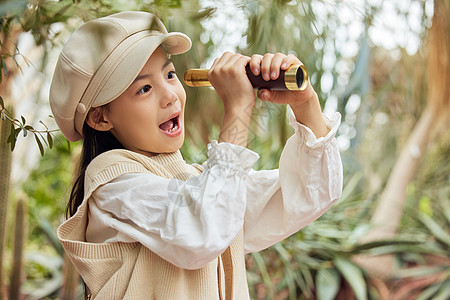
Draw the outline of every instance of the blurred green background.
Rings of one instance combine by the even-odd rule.
[[[179,76],[188,68],[209,67],[214,59],[225,51],[239,52],[247,55],[269,52],[295,53],[307,67],[326,114],[341,112],[343,122],[336,136],[344,163],[344,188],[342,198],[321,218],[286,240],[266,250],[246,256],[249,288],[253,299],[450,299],[450,63],[450,0],[294,0],[234,1],[196,0],[146,1],[106,0],[98,1],[76,0],[14,0],[0,2],[1,41],[0,128],[0,299],[82,299],[82,287],[54,232],[62,221],[80,144],[67,142],[57,130],[48,105],[48,88],[58,53],[71,32],[84,21],[124,10],[142,10],[156,13],[171,31],[183,31],[193,40],[193,47],[188,53],[173,57]],[[202,162],[206,157],[206,143],[218,137],[222,108],[220,101],[210,88],[187,88],[186,121],[187,138],[181,151],[188,162]],[[286,107],[258,102],[254,112],[248,147],[262,155],[255,168],[262,169],[276,168],[281,151],[292,130],[286,123]]]

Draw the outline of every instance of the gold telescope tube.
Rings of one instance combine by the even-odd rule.
[[[281,70],[278,79],[267,81],[263,79],[261,75],[256,76],[250,71],[249,64],[246,68],[247,75],[252,85],[256,89],[284,90],[301,91],[307,87],[309,81],[308,72],[304,65],[292,65],[286,70]],[[184,75],[184,82],[191,87],[210,87],[212,86],[208,79],[207,75],[210,69],[188,69]]]

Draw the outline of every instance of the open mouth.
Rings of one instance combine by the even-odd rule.
[[[169,135],[173,135],[178,133],[179,132],[181,128],[180,124],[179,115],[176,116],[163,123],[159,125],[159,128],[165,133]]]

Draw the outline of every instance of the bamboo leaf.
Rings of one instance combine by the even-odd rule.
[[[15,134],[14,132],[15,136],[16,141],[19,134],[22,130],[22,127],[17,128],[15,130]]]
[[[39,124],[40,122],[46,129],[47,131],[48,129],[48,128],[42,120],[39,120]]]
[[[424,290],[416,299],[417,300],[424,300],[435,299],[431,297],[436,294],[436,293],[439,289],[441,287],[437,284],[433,285],[432,285]]]
[[[260,253],[256,252],[251,254],[254,259],[256,264],[257,265],[260,272],[265,285],[268,290],[268,294],[272,299],[274,295],[273,292],[273,288],[271,280],[262,256]]]
[[[44,154],[44,149],[42,143],[36,133],[35,135],[35,139],[40,151],[41,156],[45,155]]]
[[[424,214],[420,214],[419,216],[419,220],[425,225],[436,238],[437,239],[447,245],[450,246],[450,235],[446,233],[446,231],[437,223],[431,218]]]
[[[47,139],[50,150],[53,146],[53,139],[50,132],[47,132]]]
[[[339,289],[340,283],[340,277],[338,272],[333,268],[328,269],[322,269],[317,272],[316,279],[316,284],[317,290],[316,294],[318,300],[331,300],[335,299]]]
[[[366,250],[368,250],[381,247],[398,245],[399,246],[409,246],[422,245],[422,242],[418,241],[404,240],[386,239],[384,240],[379,240],[371,242],[356,245],[353,249],[354,252],[358,252]]]
[[[342,195],[338,201],[338,203],[344,202],[345,200],[349,198],[349,197],[354,191],[358,186],[362,178],[362,174],[361,173],[357,173],[353,175],[343,188]]]
[[[355,293],[356,299],[361,300],[367,300],[367,288],[365,280],[362,272],[360,268],[355,265],[348,260],[342,258],[336,257],[333,261],[336,267],[342,275],[350,285]]]
[[[424,277],[432,275],[440,272],[446,269],[442,266],[419,266],[421,267],[417,267],[407,268],[402,270],[398,270],[396,273],[396,277],[404,278],[419,277]]]
[[[297,299],[295,279],[295,274],[294,269],[291,264],[290,261],[290,256],[288,252],[283,246],[281,243],[277,243],[279,244],[274,245],[274,247],[278,253],[282,262],[284,266],[285,274],[284,278],[289,290],[289,299]]]
[[[442,209],[442,211],[449,225],[450,225],[450,201],[448,201],[444,199],[443,198],[441,202],[440,202]]]
[[[304,293],[308,298],[313,295],[311,295],[311,290],[313,289],[314,285],[314,281],[313,277],[311,273],[311,269],[305,266],[302,265],[298,268],[305,279],[306,285],[307,283],[307,288],[304,292]]]
[[[434,297],[433,299],[436,300],[446,300],[450,299],[450,279],[447,279],[441,286],[440,290],[439,291]]]
[[[11,151],[13,151],[15,147],[16,141],[15,131],[15,127],[13,123],[11,123],[11,127],[10,136],[9,134],[7,142],[10,143],[11,147]]]

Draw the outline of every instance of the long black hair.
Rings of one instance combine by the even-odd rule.
[[[122,149],[124,148],[121,143],[117,140],[111,132],[107,131],[99,131],[94,129],[85,122],[83,128],[83,134],[84,138],[82,146],[82,151],[79,162],[78,172],[71,191],[69,200],[66,207],[66,217],[68,218],[74,215],[84,199],[84,182],[86,169],[90,162],[97,156],[107,151],[115,149]]]

